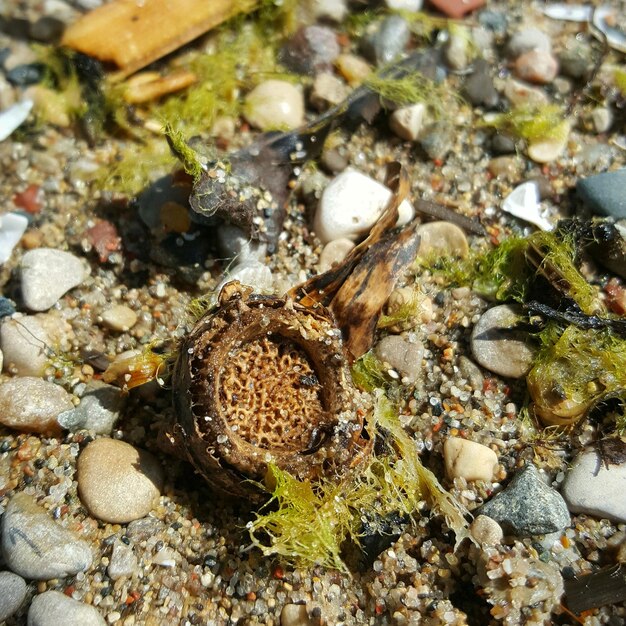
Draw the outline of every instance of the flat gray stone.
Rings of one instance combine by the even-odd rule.
[[[78,538],[71,532],[53,521],[42,507],[38,506],[32,497],[24,493],[18,493],[10,499],[2,519],[1,533],[2,553],[7,565],[11,570],[27,579],[40,580],[48,580],[54,578],[61,578],[84,571],[91,566],[93,556],[89,544]]]
[[[424,348],[423,344],[419,342],[412,343],[402,336],[396,335],[388,335],[379,341],[375,349],[376,354],[381,361],[388,364],[410,383],[414,383],[420,378]]]
[[[521,537],[548,534],[562,530],[570,525],[571,521],[567,506],[560,494],[544,483],[534,465],[528,464],[517,473],[505,490],[495,496],[478,510],[475,514],[489,516],[500,524],[506,533]]]
[[[598,214],[617,218],[626,218],[626,168],[618,170],[595,175],[578,181],[576,187],[577,193],[588,207]]]
[[[33,599],[28,613],[27,626],[106,626],[106,621],[96,608],[73,599],[58,591],[51,590],[38,595]]]
[[[3,622],[13,615],[20,607],[24,601],[27,589],[26,583],[22,577],[12,572],[6,571],[0,572],[0,622]]]
[[[410,38],[410,30],[406,21],[398,15],[392,15],[381,21],[375,31],[365,36],[362,45],[364,54],[372,61],[379,65],[386,65],[395,59],[405,48]]]

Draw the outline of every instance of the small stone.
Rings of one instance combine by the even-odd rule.
[[[385,4],[387,8],[393,11],[398,11],[417,12],[421,10],[423,4],[423,0],[384,0],[384,4]]]
[[[610,109],[606,107],[596,107],[591,113],[591,119],[595,132],[601,134],[609,131],[613,122],[613,115]]]
[[[393,111],[389,118],[389,125],[391,130],[399,137],[407,141],[416,141],[423,127],[426,114],[426,106],[422,103],[412,105],[400,108]]]
[[[549,52],[538,50],[532,50],[521,55],[516,59],[514,67],[515,71],[519,78],[526,81],[538,84],[549,84],[553,82],[558,73],[558,62]]]
[[[28,220],[25,216],[14,212],[10,212],[0,216],[0,265],[5,263],[10,259],[14,249],[24,234],[28,226]]]
[[[62,626],[106,626],[107,623],[95,607],[75,600],[56,590],[51,590],[38,595],[33,599],[28,613],[27,626]]]
[[[448,66],[452,69],[458,71],[462,71],[468,66],[469,60],[469,46],[471,39],[469,32],[466,27],[458,27],[450,31],[449,39],[446,44],[444,53]]]
[[[590,44],[582,40],[575,37],[567,41],[559,56],[559,63],[562,74],[576,80],[585,79],[588,77],[593,68],[593,50]]]
[[[279,55],[280,62],[289,70],[296,73],[312,75],[317,72],[330,70],[334,61],[341,52],[336,33],[328,27],[317,25],[312,25],[301,28],[296,32],[282,49]]]
[[[122,242],[116,227],[113,223],[107,220],[98,220],[96,224],[86,230],[84,236],[87,241],[97,253],[100,264],[107,262],[112,253],[120,251]]]
[[[494,451],[488,447],[472,441],[456,437],[450,437],[445,442],[443,448],[444,460],[447,474],[450,479],[463,478],[468,481],[481,480],[487,482],[493,481],[498,462],[498,458]]]
[[[561,495],[546,484],[533,464],[526,464],[514,477],[504,491],[496,495],[478,510],[479,514],[486,515],[497,521],[502,527],[505,532],[521,537],[547,534],[563,530],[570,525],[571,521],[566,504]]]
[[[235,259],[239,262],[255,261],[259,262],[264,260],[267,253],[267,244],[252,239],[240,228],[231,224],[224,223],[217,227],[217,243],[220,254],[228,259]]]
[[[518,57],[527,52],[538,50],[550,53],[552,50],[552,42],[550,36],[536,27],[528,27],[520,30],[513,34],[507,46],[509,55],[514,58]]]
[[[498,133],[492,137],[491,143],[491,147],[492,151],[496,154],[503,155],[508,155],[514,153],[516,150],[516,145],[514,139],[510,136]]]
[[[64,22],[54,17],[45,15],[38,18],[34,23],[30,25],[29,32],[30,36],[34,39],[46,43],[52,43],[59,39],[65,27]]]
[[[216,292],[218,293],[225,284],[234,280],[238,280],[242,285],[246,285],[254,288],[257,293],[265,293],[269,294],[273,292],[273,287],[274,283],[272,273],[268,266],[260,262],[252,260],[247,260],[232,267],[217,287]]]
[[[420,240],[417,256],[423,259],[434,259],[442,257],[452,257],[465,258],[469,251],[469,245],[466,237],[462,229],[450,222],[442,221],[436,221],[420,225],[417,230]]]
[[[532,160],[538,163],[551,163],[564,153],[568,145],[570,128],[569,123],[565,122],[562,130],[558,135],[547,139],[530,142],[527,148],[527,154]]]
[[[626,463],[606,465],[598,451],[591,449],[583,452],[576,457],[564,480],[561,491],[570,511],[577,513],[583,513],[600,518],[613,520],[619,523],[626,523],[626,499],[623,495],[626,491]]]
[[[112,330],[119,332],[124,332],[129,330],[136,324],[138,317],[136,313],[129,307],[125,305],[113,305],[102,312],[101,317],[103,325]]]
[[[305,605],[295,604],[291,603],[289,604],[285,604],[281,612],[280,619],[280,626],[319,626],[319,619],[309,616]]]
[[[483,390],[484,377],[479,367],[464,355],[459,358],[459,370],[464,379],[468,381],[473,390]]]
[[[36,503],[32,496],[22,492],[14,495],[9,502],[2,519],[2,553],[8,567],[14,572],[27,579],[44,580],[69,576],[85,571],[92,565],[92,552],[88,543],[79,539],[71,532],[53,521],[45,510]]]
[[[124,577],[130,577],[138,570],[138,563],[137,558],[133,552],[132,546],[126,544],[120,540],[116,539],[114,543],[107,571],[110,578],[114,581]]]
[[[582,179],[577,182],[576,191],[585,204],[597,214],[621,219],[626,218],[626,195],[624,191],[626,187],[626,168],[599,174]]]
[[[92,441],[83,451],[78,460],[78,490],[81,500],[92,516],[100,520],[113,523],[126,523],[145,516],[152,510],[155,500],[159,497],[163,484],[163,473],[160,465],[156,458],[146,451],[137,449],[124,442],[106,438]]]
[[[511,78],[505,82],[503,91],[505,96],[514,107],[525,107],[541,106],[548,103],[548,97],[544,91],[540,88],[531,86]]]
[[[37,317],[31,316],[22,316],[3,320],[0,326],[0,346],[4,355],[4,364],[6,369],[20,376],[42,376],[47,365],[49,357],[48,350],[52,343],[50,336]]]
[[[342,22],[348,12],[348,9],[346,0],[312,0],[311,7],[316,17],[320,18],[324,18],[338,23]]]
[[[529,345],[527,332],[514,330],[522,317],[522,310],[516,305],[499,305],[488,310],[481,316],[473,330],[471,338],[471,350],[476,361],[485,368],[501,376],[513,378],[520,378],[528,373],[535,354],[535,349]]]
[[[354,241],[369,231],[380,216],[391,196],[391,191],[383,185],[356,169],[350,167],[334,178],[324,190],[314,220],[314,230],[324,244],[336,239],[346,238]],[[414,210],[411,204],[405,200],[400,204],[398,225],[406,224],[414,217]]]
[[[517,187],[505,198],[502,204],[502,210],[522,220],[535,225],[541,230],[548,231],[552,230],[553,225],[541,214],[539,184],[534,181],[528,181]]]
[[[383,20],[375,26],[375,30],[367,34],[362,41],[362,48],[365,56],[371,61],[380,66],[385,65],[391,62],[400,55],[408,43],[410,36],[410,30],[406,21],[398,15],[391,15]]]
[[[500,544],[503,538],[503,533],[502,529],[498,523],[490,517],[483,515],[478,515],[473,521],[470,526],[470,532],[472,536],[480,545],[493,546]]]
[[[57,420],[59,414],[74,407],[71,396],[60,386],[39,378],[25,376],[11,379],[0,386],[0,423],[11,428],[25,432],[31,432],[52,435],[56,435],[61,432]]]
[[[325,170],[333,175],[336,175],[342,172],[348,167],[349,163],[348,158],[337,149],[333,148],[324,149],[320,158],[320,164]]]
[[[485,0],[430,0],[430,4],[432,5],[447,16],[458,20],[466,14],[479,8],[485,4]]]
[[[347,97],[349,90],[347,86],[340,78],[329,72],[321,72],[315,76],[309,99],[312,106],[319,111],[324,111],[331,107],[339,104]]]
[[[171,548],[166,546],[161,549],[156,553],[152,559],[153,564],[158,565],[162,567],[174,567],[176,563],[180,561],[180,556],[178,552]]]
[[[331,241],[325,245],[320,255],[319,264],[319,269],[320,273],[324,272],[330,269],[335,265],[343,261],[348,254],[355,246],[354,242],[345,238],[344,238]]]
[[[244,114],[248,122],[253,126],[263,131],[276,130],[290,130],[302,125],[304,121],[304,99],[301,89],[286,81],[272,79],[263,82],[258,85],[245,97]]]
[[[5,72],[6,77],[9,82],[15,86],[24,87],[38,83],[42,81],[44,77],[46,69],[44,64],[39,62],[35,62],[19,65],[18,65]]]
[[[82,260],[68,252],[47,248],[39,248],[28,252],[22,257],[21,268],[21,289],[23,301],[27,308],[36,311],[45,311],[54,305],[66,292],[82,283],[89,274],[88,270]]]
[[[387,364],[396,371],[409,383],[415,383],[420,377],[422,370],[422,362],[424,351],[424,345],[420,342],[411,342],[407,339],[398,335],[388,335],[379,341],[375,349],[376,354],[380,360]]]
[[[0,574],[0,624],[11,617],[21,606],[26,596],[27,587],[26,583],[22,577],[8,571],[2,571]]]
[[[492,159],[487,163],[487,168],[491,175],[497,178],[512,182],[513,181],[519,180],[523,169],[523,160],[516,156],[501,156]]]
[[[420,144],[422,148],[431,160],[443,160],[452,149],[453,141],[453,127],[448,123],[441,120],[430,125],[421,133],[420,140]]]
[[[335,64],[338,71],[349,84],[354,87],[360,84],[371,74],[372,70],[371,66],[362,58],[352,54],[347,53],[339,55],[336,60]]]
[[[495,88],[489,65],[484,59],[479,59],[474,62],[474,71],[467,77],[464,87],[464,91],[470,103],[476,106],[483,106],[488,109],[494,108],[498,103],[499,99],[497,90]]]

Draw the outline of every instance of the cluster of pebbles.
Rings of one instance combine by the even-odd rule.
[[[624,68],[624,55],[612,50],[600,68],[593,98],[576,97],[593,70],[600,48],[582,23],[548,18],[534,4],[498,1],[465,3],[439,0],[432,5],[461,20],[441,45],[432,69],[465,99],[450,118],[429,120],[427,106],[417,104],[384,112],[379,123],[333,138],[320,158],[321,168],[304,171],[275,253],[226,224],[217,229],[217,250],[209,251],[177,234],[172,251],[150,235],[179,218],[158,206],[114,201],[90,180],[115,152],[115,138],[90,148],[60,118],[30,134],[10,136],[0,143],[2,210],[0,226],[1,267],[0,502],[1,523],[0,622],[42,626],[107,624],[259,624],[289,626],[357,624],[570,624],[572,619],[561,606],[565,581],[626,560],[626,464],[601,464],[590,423],[575,431],[569,445],[553,449],[530,437],[519,413],[525,401],[524,377],[532,356],[522,342],[483,340],[511,311],[496,308],[466,287],[449,288],[438,274],[422,269],[401,277],[388,305],[392,310],[419,293],[411,320],[381,332],[373,351],[409,392],[400,417],[438,479],[473,515],[471,541],[458,545],[443,521],[425,511],[392,543],[349,577],[321,568],[301,568],[280,557],[268,558],[251,548],[245,527],[253,514],[245,504],[218,500],[187,463],[165,455],[157,445],[158,432],[172,414],[170,391],[153,382],[128,394],[100,379],[108,361],[149,344],[184,336],[188,302],[234,277],[262,291],[280,293],[342,259],[374,222],[390,193],[381,183],[386,163],[399,160],[408,170],[413,190],[400,215],[405,222],[416,214],[414,198],[439,201],[483,223],[492,244],[535,228],[502,211],[503,200],[521,183],[532,181],[540,192],[542,219],[553,224],[559,216],[581,211],[624,218],[624,92],[620,98],[611,82],[615,68]],[[339,101],[370,71],[406,51],[413,41],[409,22],[398,14],[382,17],[359,40],[350,41],[341,22],[350,11],[343,0],[316,0],[319,23],[300,31],[284,50],[284,64],[313,78],[310,92],[272,78],[248,93],[243,115],[257,130],[295,126]],[[66,24],[99,0],[3,5],[5,31],[1,35],[0,110],[28,98],[40,107],[47,87],[29,84],[19,69],[34,60],[27,38],[53,42]],[[565,136],[524,146],[484,125],[484,114],[522,104],[555,103],[565,106],[579,102]],[[422,223],[420,257],[462,256],[486,241],[446,221]],[[586,610],[579,623],[616,626],[626,621],[626,611],[620,602]],[[255,132],[232,118],[215,126],[234,146],[249,143]],[[419,11],[421,0],[387,0],[383,8]],[[572,196],[577,183],[586,204]]]

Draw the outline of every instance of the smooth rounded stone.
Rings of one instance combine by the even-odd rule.
[[[6,571],[0,572],[0,623],[3,622],[13,615],[21,606],[26,596],[27,588],[25,580],[20,576],[12,572]]]
[[[334,265],[343,261],[348,254],[355,246],[354,242],[345,238],[344,238],[331,241],[325,245],[320,255],[319,264],[318,264],[320,272],[324,272],[330,269]]]
[[[315,17],[322,18],[338,23],[342,22],[348,12],[347,0],[312,0],[310,5]]]
[[[346,169],[349,164],[348,158],[341,153],[337,148],[328,148],[323,151],[320,157],[320,164],[325,170],[333,175],[337,175]]]
[[[421,10],[423,4],[423,0],[384,0],[384,3],[387,8],[393,11],[400,11],[417,12]]]
[[[314,230],[324,244],[336,239],[346,238],[354,241],[364,234],[368,232],[381,215],[392,194],[388,188],[356,169],[350,167],[333,179],[323,191],[314,220]],[[398,225],[406,224],[414,217],[414,207],[406,200],[400,205]]]
[[[274,283],[272,273],[268,266],[257,261],[249,260],[238,264],[231,268],[215,290],[217,294],[225,284],[234,280],[238,280],[243,285],[253,287],[257,293],[272,293]]]
[[[430,125],[421,133],[420,140],[420,144],[422,148],[431,160],[439,160],[444,159],[447,154],[451,151],[453,143],[453,137],[454,133],[452,125],[443,121],[439,121]]]
[[[50,43],[55,41],[60,37],[66,25],[60,19],[50,16],[42,16],[30,25],[29,32],[32,39],[46,43]]]
[[[78,406],[58,415],[57,422],[63,428],[72,432],[76,432],[80,430],[88,430],[97,434],[110,434],[120,414],[124,401],[124,397],[118,387],[94,380],[89,382]]]
[[[290,39],[280,52],[279,59],[284,66],[292,72],[311,75],[322,70],[331,70],[333,62],[341,52],[336,33],[331,29],[325,26],[311,25],[299,29]]]
[[[532,50],[521,55],[516,59],[514,67],[515,71],[519,78],[532,83],[541,84],[551,84],[557,76],[559,67],[556,58],[549,52],[538,50]]]
[[[464,379],[466,379],[474,390],[483,390],[484,377],[479,367],[464,355],[459,358],[459,370]]]
[[[420,377],[422,370],[422,361],[424,353],[424,345],[420,342],[411,342],[404,337],[397,335],[388,335],[379,341],[375,348],[375,353],[382,362],[387,364],[401,375],[402,379],[410,383],[415,383]]]
[[[338,71],[345,80],[352,86],[356,86],[362,83],[373,70],[366,60],[359,56],[353,54],[343,53],[337,58],[335,65]]]
[[[503,155],[505,156],[496,157],[490,160],[487,165],[487,168],[491,175],[497,178],[512,182],[517,180],[521,177],[524,166],[524,163],[522,159],[515,155]]]
[[[29,609],[27,621],[27,626],[83,626],[105,626],[108,624],[95,607],[86,604],[73,599],[61,592],[55,590],[51,590],[35,596]]]
[[[49,360],[47,349],[52,343],[50,336],[38,318],[33,316],[24,316],[3,320],[0,326],[0,344],[4,357],[4,365],[19,376],[42,376]]]
[[[594,64],[592,47],[587,42],[573,38],[566,42],[564,49],[559,54],[558,59],[562,74],[569,77],[577,80],[587,78],[592,70]]]
[[[245,97],[244,114],[248,122],[253,126],[263,131],[276,130],[290,130],[302,125],[304,121],[304,99],[301,89],[286,81],[271,79],[259,84]]]
[[[552,44],[550,36],[536,27],[528,27],[517,31],[511,37],[507,46],[507,50],[510,56],[517,57],[527,52],[534,50],[538,50],[550,53],[552,49]]]
[[[434,221],[419,226],[417,232],[420,237],[419,246],[417,256],[423,259],[432,259],[442,257],[458,257],[462,258],[466,257],[469,251],[469,245],[466,237],[462,229],[450,222],[442,221]]]
[[[467,28],[463,27],[457,28],[450,31],[449,38],[445,45],[444,54],[447,64],[452,70],[461,71],[465,69],[469,63],[470,43],[471,37]]]
[[[597,107],[592,111],[590,116],[595,132],[601,134],[609,131],[613,122],[613,115],[611,111],[608,107]]]
[[[123,332],[127,331],[135,325],[138,319],[137,314],[130,307],[120,304],[118,305],[114,305],[108,308],[101,313],[102,322],[104,326],[114,331]]]
[[[474,71],[466,78],[464,86],[464,92],[471,104],[475,106],[483,106],[489,109],[498,105],[499,98],[491,73],[489,64],[483,59],[479,59],[474,62]]]
[[[503,538],[503,531],[499,524],[491,518],[485,515],[478,515],[473,521],[470,526],[470,532],[473,538],[481,545],[494,546],[500,544]]]
[[[280,626],[318,626],[320,620],[312,616],[310,617],[304,604],[297,604],[291,603],[289,604],[285,604],[281,612],[280,619]]]
[[[518,471],[506,488],[477,510],[477,514],[489,516],[500,524],[505,533],[521,537],[543,535],[560,531],[570,526],[571,521],[567,506],[561,495],[546,484],[533,464],[528,464]]]
[[[487,482],[492,482],[498,463],[498,458],[494,451],[488,447],[472,441],[456,437],[450,437],[444,442],[443,451],[444,460],[447,474],[450,479],[463,478],[468,481],[481,480]]]
[[[426,114],[426,106],[422,103],[418,103],[413,105],[402,107],[393,111],[389,117],[389,125],[392,132],[402,139],[409,141],[416,141],[423,127]]]
[[[610,463],[607,467],[597,450],[585,450],[576,457],[562,484],[561,492],[571,512],[583,513],[597,517],[609,519],[621,523],[626,522],[626,468],[625,462],[618,465]]]
[[[626,187],[626,168],[599,174],[578,180],[576,187],[577,193],[584,203],[597,214],[621,219],[626,218],[626,195],[624,191]]]
[[[514,107],[530,106],[540,106],[548,103],[548,96],[541,88],[531,86],[511,78],[509,78],[504,85],[503,92],[505,96]]]
[[[25,305],[28,309],[35,311],[45,311],[54,305],[66,292],[82,283],[89,274],[89,270],[81,259],[68,252],[47,248],[39,248],[28,252],[23,256],[20,268],[21,288],[22,297]]]
[[[516,147],[515,140],[509,136],[498,133],[493,136],[491,143],[491,149],[495,154],[504,155],[515,153]]]
[[[535,349],[529,345],[529,338],[526,332],[513,330],[520,320],[522,313],[521,308],[515,305],[499,305],[488,310],[481,316],[474,328],[471,337],[471,351],[478,364],[492,372],[501,376],[512,378],[519,378],[525,376],[530,369],[535,353]]]
[[[265,258],[267,251],[267,244],[257,241],[251,240],[244,230],[231,224],[224,223],[217,227],[217,243],[220,255],[228,259],[235,258],[241,262],[252,260],[253,261],[261,261]]]
[[[91,566],[93,557],[89,543],[78,538],[71,532],[53,521],[46,511],[36,503],[32,496],[21,492],[14,495],[9,502],[2,518],[1,532],[2,536],[2,553],[7,566],[14,572],[27,579],[44,580],[69,576],[85,571]]]
[[[309,100],[312,106],[319,111],[324,111],[331,107],[339,104],[348,96],[349,90],[347,86],[340,78],[329,72],[320,72],[315,77],[309,97]]]
[[[560,136],[550,138],[529,143],[527,150],[528,156],[534,161],[541,164],[554,162],[558,158],[565,152],[569,141],[569,124]]]
[[[84,449],[79,458],[77,468],[78,491],[81,500],[92,516],[100,520],[113,523],[126,523],[145,516],[149,513],[160,494],[163,484],[163,471],[157,459],[149,453],[117,440],[105,438],[93,441]]]
[[[26,432],[39,433],[47,435],[56,435],[61,432],[57,421],[59,414],[73,408],[72,396],[60,386],[40,378],[24,376],[10,379],[0,386],[0,423],[10,428]]]
[[[392,15],[382,20],[376,27],[374,31],[366,35],[363,39],[361,44],[364,55],[371,61],[380,66],[385,65],[391,62],[402,53],[409,41],[410,37],[410,29],[408,23],[403,18],[398,15]]]
[[[138,561],[133,551],[132,546],[126,544],[117,538],[114,543],[107,571],[109,577],[114,581],[124,577],[130,577],[138,571]]]

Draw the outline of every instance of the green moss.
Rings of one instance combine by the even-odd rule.
[[[561,140],[568,136],[569,128],[569,123],[566,118],[564,109],[556,104],[515,107],[508,112],[492,116],[483,123],[490,126],[531,143],[550,139]]]
[[[414,289],[408,298],[403,303],[390,313],[381,315],[378,321],[377,328],[389,328],[393,326],[398,326],[402,327],[414,320],[419,310],[421,298],[419,289]]]
[[[182,132],[174,128],[171,123],[166,123],[164,127],[164,132],[171,150],[174,154],[181,162],[186,173],[193,177],[195,183],[199,178],[204,170],[198,155],[194,150],[190,148]]]
[[[614,72],[614,82],[622,97],[626,97],[626,68],[616,68]]]
[[[396,12],[408,23],[413,33],[418,37],[430,40],[434,35],[436,31],[448,29],[452,21],[443,17],[439,17],[432,14],[420,11],[416,12],[405,10],[401,10]]]
[[[351,371],[353,381],[356,386],[371,393],[377,389],[385,389],[389,387],[393,381],[387,374],[383,363],[375,355],[371,350],[362,356],[353,363]]]

